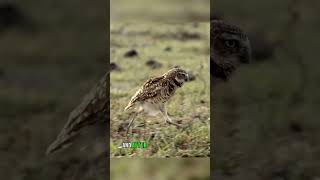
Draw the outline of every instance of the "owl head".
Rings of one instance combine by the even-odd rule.
[[[245,63],[249,63],[251,58],[251,49],[250,42],[246,34],[242,30],[235,26],[227,24],[220,20],[212,20],[211,23],[210,35],[211,51],[210,55],[211,63],[211,69],[213,76],[225,80],[227,80],[233,71],[240,65]]]
[[[168,78],[174,81],[177,86],[181,87],[184,83],[185,82],[189,80],[189,76],[187,72],[179,67],[176,67],[171,69],[164,75],[167,79]]]

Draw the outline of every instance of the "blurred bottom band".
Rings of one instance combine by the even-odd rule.
[[[112,158],[110,161],[110,176],[112,180],[121,180],[125,179],[129,177],[133,180],[189,180],[210,180],[210,159],[208,158],[152,158],[143,158],[139,159],[129,158]]]

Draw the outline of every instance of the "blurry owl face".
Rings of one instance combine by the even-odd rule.
[[[241,63],[248,63],[251,58],[251,48],[249,40],[245,33],[242,30],[235,26],[227,24],[221,21],[215,21],[215,20],[211,22],[210,36],[210,43],[214,46],[211,46],[211,54],[212,58],[217,62],[214,63],[221,64],[228,64],[234,66],[236,66]]]
[[[223,59],[226,63],[230,63],[236,65],[242,63],[249,63],[251,58],[251,49],[249,39],[246,37],[241,36],[225,32],[227,33],[222,33],[221,36],[217,37],[214,42],[214,47],[218,56],[223,57]]]
[[[188,81],[189,77],[187,72],[181,69],[181,70],[177,72],[176,77],[175,79],[179,82],[183,83],[187,81]]]
[[[249,40],[246,34],[242,30],[235,26],[227,24],[222,21],[217,20],[213,20],[211,23],[210,36],[211,50],[210,57],[212,69],[211,74],[220,79],[227,80],[235,69],[241,64],[245,63],[249,63],[251,59],[251,48]]]
[[[165,77],[171,78],[178,82],[178,84],[182,85],[184,82],[188,81],[189,77],[188,73],[184,70],[180,68],[174,68],[170,70],[165,74],[167,76]]]

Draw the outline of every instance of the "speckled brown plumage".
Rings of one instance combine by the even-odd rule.
[[[174,68],[169,71],[163,75],[161,76],[152,78],[146,81],[143,85],[135,94],[131,99],[128,105],[125,109],[126,110],[138,103],[148,102],[152,104],[157,104],[166,103],[174,94],[177,88],[182,87],[183,83],[187,80],[187,73],[183,70],[178,68]],[[179,82],[178,81],[178,74],[180,77],[180,72],[182,75],[181,80],[183,81]]]
[[[131,109],[138,106],[140,112],[144,111],[151,115],[156,115],[161,112],[166,122],[169,123],[174,124],[171,119],[168,115],[165,107],[165,103],[174,95],[175,91],[183,85],[188,79],[188,73],[184,70],[180,68],[173,68],[161,76],[152,78],[146,81],[141,87],[133,96],[128,104],[125,108],[125,110]],[[129,124],[129,128],[130,127],[134,119],[133,118]]]

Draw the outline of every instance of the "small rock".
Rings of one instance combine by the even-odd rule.
[[[14,4],[10,3],[4,3],[0,4],[0,30],[3,29],[11,27],[22,23],[23,19],[24,19],[22,13],[18,7]]]
[[[23,31],[32,33],[36,31],[36,25],[31,18],[26,15],[17,4],[8,2],[6,3],[0,3],[0,31],[4,31],[11,28],[15,28]]]
[[[164,51],[169,52],[173,51],[172,50],[172,47],[168,46],[164,49]]]
[[[110,64],[110,70],[113,71],[120,71],[120,68],[116,63],[112,62]]]
[[[291,122],[289,126],[289,129],[293,132],[297,133],[301,133],[303,130],[303,129],[301,125],[302,124],[300,124],[296,122]]]
[[[129,58],[130,58],[138,56],[138,52],[134,49],[127,51],[124,55],[124,57]]]
[[[162,64],[153,59],[151,59],[147,61],[146,64],[148,66],[153,69],[156,69],[162,67]]]

